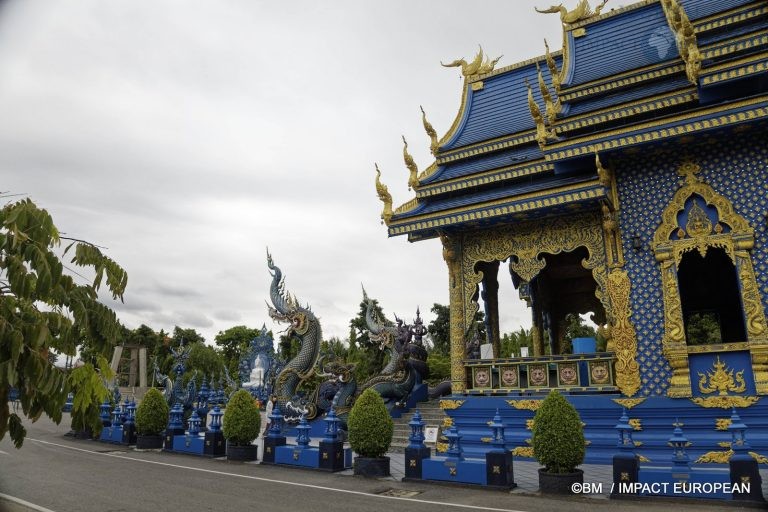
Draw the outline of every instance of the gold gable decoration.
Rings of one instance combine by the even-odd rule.
[[[705,373],[697,372],[700,378],[699,383],[699,390],[705,394],[710,394],[717,391],[719,396],[723,396],[727,395],[729,391],[735,393],[743,393],[746,389],[746,384],[743,376],[744,370],[738,371],[734,377],[734,370],[727,368],[718,355],[716,360],[713,364],[713,371]]]
[[[666,16],[669,26],[675,36],[677,47],[680,55],[685,64],[685,68],[687,77],[692,84],[697,85],[701,66],[702,56],[698,47],[697,40],[694,27],[678,0],[661,0],[662,7]]]
[[[461,67],[462,75],[467,79],[484,74],[490,73],[502,56],[500,56],[492,60],[488,57],[484,57],[483,51],[481,46],[479,46],[479,50],[474,59],[469,63],[463,58],[455,60],[447,64],[441,63],[442,67]]]
[[[608,0],[604,0],[593,10],[590,5],[588,0],[580,0],[576,7],[569,12],[562,4],[552,6],[546,9],[535,8],[536,12],[541,13],[559,13],[561,22],[565,26],[600,15],[601,12]]]
[[[438,147],[438,142],[437,133],[431,124],[427,119],[426,114],[422,106],[419,107],[422,113],[422,121],[425,131],[430,139],[430,150],[433,155],[436,155]]]
[[[381,215],[382,223],[389,225],[389,223],[393,214],[392,204],[393,202],[392,197],[388,190],[387,186],[383,184],[380,180],[381,173],[376,163],[375,168],[377,174],[375,182],[377,194],[383,205],[383,209]]]
[[[408,188],[410,190],[415,190],[419,183],[418,178],[418,169],[413,157],[409,154],[408,149],[408,145],[407,141],[404,136],[402,136],[403,144],[404,142],[403,153],[404,163],[409,171]]]

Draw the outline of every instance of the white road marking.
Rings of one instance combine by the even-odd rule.
[[[8,452],[6,452],[2,450],[0,450],[0,454],[7,455],[9,455]]]
[[[53,510],[46,508],[12,496],[6,494],[0,493],[0,499],[4,499],[21,505],[29,508],[35,511],[40,512],[54,512]]]
[[[96,455],[116,458],[138,462],[178,468],[218,475],[242,478],[270,483],[281,484],[314,489],[364,496],[368,498],[374,498],[413,502],[448,507],[495,512],[529,512],[516,509],[507,509],[477,506],[457,503],[433,501],[414,498],[395,497],[337,488],[266,478],[214,470],[192,467],[156,461],[147,460],[111,453],[104,453],[36,439],[26,438],[26,440],[77,451],[84,452]]]

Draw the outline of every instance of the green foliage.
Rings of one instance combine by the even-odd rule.
[[[574,313],[566,315],[565,319],[567,323],[565,333],[566,339],[571,340],[575,338],[592,337],[596,337],[596,331],[592,326],[586,325],[580,315]]]
[[[251,341],[261,333],[260,329],[253,329],[243,325],[232,327],[224,331],[220,331],[214,338],[215,344],[220,348],[225,363],[231,375],[237,375],[239,371],[239,363],[242,355],[247,351]]]
[[[370,388],[361,394],[355,402],[348,418],[349,440],[351,447],[355,452],[364,457],[375,458],[383,456],[389,448],[394,430],[394,424],[380,395]]]
[[[585,455],[585,441],[582,422],[576,409],[561,395],[554,389],[543,401],[534,418],[534,424],[532,430],[532,445],[535,459],[550,473],[572,473],[583,462]]]
[[[436,384],[450,378],[451,364],[450,357],[437,351],[431,351],[428,355],[427,361],[429,368],[429,382],[432,384]]]
[[[533,341],[532,330],[521,327],[518,331],[504,334],[501,339],[501,357],[510,357],[513,353],[517,357],[519,357],[521,353],[521,347],[527,347],[529,350],[529,354],[532,354]]]
[[[435,303],[430,311],[435,314],[435,318],[428,324],[427,329],[432,341],[432,351],[436,351],[445,356],[450,355],[450,310],[449,306],[439,304]],[[475,325],[469,329],[477,329],[480,340],[486,340],[486,329],[484,321],[484,314],[481,310],[475,313],[474,321]]]
[[[231,398],[227,405],[223,419],[223,434],[230,444],[242,446],[249,445],[258,436],[260,429],[260,417],[259,410],[253,397],[245,390],[238,390]]]
[[[91,271],[93,280],[80,285],[67,273],[56,251],[62,239],[49,213],[28,199],[4,205],[0,212],[0,440],[8,433],[16,446],[20,447],[26,434],[19,415],[9,412],[8,395],[11,386],[19,389],[22,414],[34,422],[44,413],[57,423],[62,419],[61,409],[70,390],[74,392],[73,424],[94,426],[98,432],[98,404],[107,395],[101,378],[111,378],[111,372],[106,362],[120,333],[120,325],[114,312],[98,301],[98,289],[105,282],[113,298],[122,300],[128,277],[123,269],[94,246],[85,242],[74,240],[64,249],[64,255],[74,248],[71,263]],[[79,347],[86,348],[91,356],[87,364],[68,373],[50,362],[48,355],[53,352],[74,357]]]
[[[195,329],[191,328],[187,328],[185,329],[178,326],[175,326],[172,337],[174,341],[174,345],[179,345],[183,339],[184,344],[188,346],[191,344],[200,343],[204,343],[205,341],[204,337],[198,333]]]
[[[722,343],[721,328],[716,313],[710,312],[703,313],[693,313],[687,317],[686,328],[686,336],[688,345],[697,345],[715,343]]]
[[[220,352],[213,347],[202,343],[197,343],[191,346],[188,359],[186,365],[186,370],[183,383],[185,386],[196,372],[197,379],[196,386],[200,385],[204,376],[209,379],[212,377],[218,378],[224,374],[224,360]]]
[[[159,435],[166,427],[168,422],[169,412],[169,407],[162,393],[156,388],[151,388],[147,392],[136,410],[136,417],[135,422],[138,435]]]
[[[290,335],[281,335],[278,344],[278,349],[279,357],[285,361],[289,361],[295,357],[299,352],[301,344],[300,340],[294,336]]]

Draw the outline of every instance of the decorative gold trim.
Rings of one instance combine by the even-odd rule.
[[[639,462],[644,463],[648,463],[653,462],[645,456],[637,454]]]
[[[697,464],[713,463],[722,464],[727,464],[732,456],[734,455],[734,451],[730,449],[726,451],[711,451],[707,452],[699,457],[695,462]]]
[[[514,408],[520,410],[525,410],[536,411],[540,408],[542,400],[506,400],[507,403]]]
[[[553,6],[547,9],[534,8],[536,12],[544,14],[555,13],[559,13],[561,22],[565,31],[571,27],[571,25],[588,20],[595,17],[599,16],[603,8],[608,0],[604,0],[596,7],[592,9],[588,0],[579,0],[579,3],[570,11],[561,4]]]
[[[620,399],[613,399],[613,401],[624,408],[631,409],[636,406],[640,404],[646,400],[646,398],[622,398]]]
[[[448,130],[438,142],[437,146],[439,153],[439,148],[445,144],[454,137],[462,121],[467,113],[468,101],[471,91],[470,86],[465,79],[463,86],[459,109],[455,118]]]
[[[472,61],[468,63],[464,58],[457,59],[447,64],[441,63],[442,67],[461,67],[461,72],[465,79],[470,79],[476,76],[487,74],[491,72],[501,57],[500,56],[492,60],[484,55],[481,45],[478,52]]]
[[[741,22],[760,17],[768,13],[768,8],[761,2],[755,2],[755,3],[738,7],[730,11],[722,12],[703,18],[696,20],[696,33],[701,34],[720,28],[733,25]]]
[[[440,400],[439,405],[440,409],[445,410],[452,410],[457,409],[462,406],[465,402],[465,400]]]
[[[718,355],[711,371],[706,374],[698,372],[700,378],[699,383],[699,392],[706,394],[717,392],[719,396],[726,396],[729,391],[735,393],[743,393],[746,389],[746,383],[743,376],[744,370],[738,371],[734,377],[734,370],[727,368]]]
[[[417,198],[422,198],[455,191],[498,182],[552,172],[554,168],[553,164],[547,164],[542,161],[534,164],[528,163],[494,169],[480,174],[474,175],[470,178],[466,177],[456,178],[451,180],[441,181],[429,186],[423,186],[417,193]]]
[[[440,153],[437,157],[436,161],[438,165],[443,165],[452,162],[520,145],[529,143],[535,140],[535,130],[528,130],[509,136],[509,135],[476,143]]]
[[[562,102],[569,102],[589,96],[611,92],[626,87],[650,80],[654,80],[682,72],[685,68],[683,64],[671,64],[665,63],[651,65],[644,68],[637,69],[610,77],[597,80],[589,83],[583,84],[570,88],[564,89],[561,96]]]
[[[418,198],[413,198],[396,208],[394,212],[395,215],[398,215],[406,213],[415,209],[419,204]]]
[[[636,333],[631,321],[631,308],[630,303],[631,283],[627,272],[621,269],[614,269],[608,274],[607,283],[607,292],[611,306],[613,322],[611,328],[611,335],[616,355],[615,369],[616,373],[616,383],[624,395],[631,397],[640,389],[641,384],[638,364],[636,360],[637,350],[637,344]]]
[[[738,342],[734,343],[718,344],[696,345],[687,346],[687,352],[690,354],[703,353],[726,352],[745,350],[749,350],[750,346],[749,342]]]
[[[732,421],[730,418],[717,418],[715,421],[715,430],[722,431],[727,431],[729,426],[731,425]]]
[[[629,419],[628,422],[633,428],[633,430],[637,431],[641,431],[643,430],[642,426],[642,422],[640,418],[636,418],[634,419]]]
[[[689,80],[696,86],[700,70],[702,57],[698,47],[694,26],[690,21],[684,9],[677,0],[661,0],[661,4],[667,19],[670,28],[675,35],[676,41],[680,56],[685,63],[686,73]]]
[[[546,122],[536,101],[534,99],[532,89],[526,78],[525,83],[527,90],[527,99],[530,112],[533,120],[536,126],[536,139],[539,146],[543,151],[548,142],[551,140],[557,140],[557,133],[552,129],[546,127]]]
[[[706,76],[702,78],[702,85],[708,85],[737,78],[740,78],[745,76],[765,72],[768,68],[768,62],[760,62],[749,65],[747,65],[716,74]]]
[[[408,188],[410,190],[415,189],[419,186],[418,175],[418,169],[416,164],[413,158],[408,151],[408,144],[403,134],[402,138],[404,145],[403,150],[403,154],[404,162],[406,167],[409,171]]]
[[[473,91],[479,91],[483,89],[484,87],[484,82],[482,81],[474,81],[476,82],[471,82],[470,86],[472,90]]]
[[[752,406],[759,401],[760,397],[752,396],[713,396],[709,397],[701,397],[691,398],[691,401],[695,404],[705,408],[714,408],[731,409],[736,407],[745,408]]]
[[[438,442],[437,442],[435,446],[436,452],[440,453],[444,453],[447,452],[448,447],[448,443]]]
[[[532,430],[532,429],[535,424],[535,420],[533,419],[527,419],[526,422],[526,429],[528,430]],[[536,409],[531,409],[534,410],[538,410]]]
[[[435,130],[431,124],[426,118],[426,114],[422,106],[419,107],[422,113],[422,121],[425,131],[430,139],[430,150],[433,155],[435,155],[437,151],[438,144],[437,139],[437,134]]]
[[[393,214],[392,205],[393,200],[387,186],[383,184],[380,180],[381,173],[377,164],[375,164],[376,176],[375,184],[378,197],[383,204],[383,209],[381,215],[382,223],[388,226]]]
[[[519,457],[534,458],[533,447],[525,447],[519,446],[514,448],[511,452],[513,456]]]
[[[483,443],[489,443],[494,439],[491,437],[483,437],[479,440]]]
[[[744,50],[763,46],[768,44],[768,31],[763,31],[761,35],[757,36],[753,33],[748,34],[725,43],[721,42],[716,44],[710,45],[702,49],[705,59],[714,59]],[[727,66],[724,64],[712,68],[708,68],[707,73],[712,69],[720,69]],[[765,10],[768,14],[768,9]]]
[[[748,452],[748,454],[754,458],[757,462],[759,464],[768,464],[768,458],[755,452]]]

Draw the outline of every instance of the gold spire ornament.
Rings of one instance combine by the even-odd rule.
[[[502,56],[500,56],[495,59],[491,60],[486,56],[484,60],[483,48],[479,45],[479,51],[475,57],[471,62],[467,63],[465,59],[457,59],[447,64],[441,63],[442,67],[461,67],[463,77],[468,78],[478,75],[490,73]]]
[[[539,88],[545,103],[545,110],[548,124],[552,126],[556,121],[557,114],[561,112],[562,108],[559,98],[555,103],[544,80],[538,62],[536,63],[538,82]]]
[[[541,111],[533,96],[532,89],[526,78],[525,83],[528,90],[528,103],[531,114],[536,126],[536,139],[541,149],[543,150],[547,142],[551,139],[557,139],[554,131],[546,127],[544,117],[542,116]]]
[[[599,15],[608,0],[603,0],[593,11],[591,8],[588,0],[581,0],[573,10],[569,11],[561,4],[552,6],[547,9],[543,9],[535,8],[536,12],[541,13],[559,13],[561,21],[563,25],[569,25]]]
[[[698,46],[694,28],[683,8],[680,4],[678,0],[661,0],[662,7],[665,13],[670,28],[674,33],[679,53],[685,64],[687,78],[695,85],[697,85],[700,71],[702,57]]]
[[[404,136],[401,137],[404,143],[403,154],[405,164],[409,171],[409,175],[408,186],[409,190],[414,189],[418,186],[418,169],[416,164],[412,157],[408,152],[408,144]]]
[[[376,163],[375,162],[376,176],[376,182],[375,180],[377,194],[383,205],[383,209],[381,215],[382,222],[388,225],[393,214],[393,207],[392,209],[393,200],[387,186],[383,184],[380,180],[381,173]]]
[[[549,69],[554,90],[555,90],[556,94],[560,95],[561,81],[560,72],[557,68],[555,61],[550,52],[550,50],[546,39],[544,39],[545,48],[546,52],[545,54],[547,65]]]
[[[422,114],[422,120],[424,128],[427,134],[430,138],[430,151],[434,156],[436,152],[438,147],[438,141],[437,134],[431,123],[427,120],[425,112],[422,106],[420,107]]]

